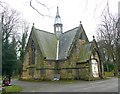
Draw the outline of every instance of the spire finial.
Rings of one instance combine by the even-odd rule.
[[[82,21],[80,21],[80,24],[82,24]]]
[[[34,22],[33,25],[34,27]]]
[[[59,7],[57,5],[57,10],[55,18],[55,24],[62,24],[61,19],[59,13]]]
[[[95,37],[93,34],[93,39],[94,41]]]
[[[57,5],[57,15],[59,15],[59,7]]]

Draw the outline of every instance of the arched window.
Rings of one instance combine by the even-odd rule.
[[[35,64],[35,48],[34,41],[32,39],[31,48],[31,56],[32,60],[31,61],[32,64]]]

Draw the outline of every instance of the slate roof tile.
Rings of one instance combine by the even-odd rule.
[[[39,46],[41,50],[44,57],[46,57],[47,60],[56,60],[57,44],[57,38],[55,34],[53,33],[48,32],[41,30],[37,29],[34,27],[33,26],[32,31],[33,31],[36,38]],[[81,36],[82,32],[84,32],[84,30],[80,28],[83,28],[81,24],[80,26],[72,29],[66,32],[65,32],[60,36],[59,41],[59,49],[58,56],[58,60],[62,60],[67,59],[68,56],[70,55],[72,47],[73,47],[75,41]],[[85,32],[84,34],[85,34],[83,38],[87,37],[86,36]]]

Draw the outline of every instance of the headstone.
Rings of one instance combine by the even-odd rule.
[[[60,80],[60,74],[53,74],[52,80],[55,81],[56,80]]]

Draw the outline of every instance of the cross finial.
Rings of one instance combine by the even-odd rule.
[[[94,41],[95,37],[93,34],[93,39]]]
[[[34,22],[33,25],[34,27]]]
[[[83,21],[80,21],[80,25],[82,22]]]

